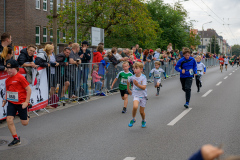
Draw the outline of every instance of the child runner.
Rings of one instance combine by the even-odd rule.
[[[154,85],[156,89],[157,87],[157,91],[156,96],[160,95],[159,94],[160,88],[160,85],[162,88],[161,79],[161,75],[162,71],[165,77],[166,80],[166,75],[165,71],[161,68],[160,67],[160,63],[159,61],[155,61],[155,68],[152,69],[149,74],[149,78],[151,78],[153,72],[154,80]]]
[[[12,59],[7,62],[7,71],[10,76],[5,82],[6,86],[6,95],[2,105],[4,107],[8,100],[7,113],[7,124],[10,131],[13,137],[13,141],[12,142],[8,144],[8,146],[12,146],[21,144],[20,139],[21,138],[17,135],[15,126],[13,121],[16,114],[18,111],[21,121],[22,125],[26,126],[27,124],[28,126],[29,118],[27,108],[28,107],[31,94],[31,89],[28,82],[25,77],[18,73],[19,69],[19,65],[17,61],[13,59]]]
[[[201,77],[204,73],[205,75],[206,70],[206,66],[201,62],[201,58],[203,58],[201,56],[197,56],[196,58],[197,64],[197,70],[196,83],[198,90],[197,92],[200,92],[200,87],[202,87]],[[204,72],[201,71],[204,69]]]
[[[220,69],[222,73],[224,63],[224,59],[222,54],[219,59],[216,61],[219,61],[220,65]]]
[[[227,58],[224,58],[225,68],[227,72],[227,68],[229,61],[228,56],[225,57]]]
[[[116,83],[118,79],[120,80],[119,87],[119,88],[121,95],[123,101],[124,99],[124,106],[122,112],[122,113],[126,113],[127,111],[128,98],[128,94],[129,94],[127,90],[127,81],[129,76],[130,78],[133,74],[129,71],[129,67],[130,67],[128,62],[123,62],[122,66],[123,70],[124,71],[120,71],[115,79],[112,84],[111,88],[112,90],[115,83]]]
[[[142,119],[142,128],[144,128],[146,127],[145,114],[144,110],[146,105],[147,99],[147,88],[146,90],[147,83],[147,79],[145,75],[143,73],[142,75],[143,69],[143,63],[137,62],[135,62],[133,66],[135,75],[132,76],[128,78],[127,86],[128,92],[128,93],[134,97],[133,100],[133,102],[132,119],[128,125],[131,128],[136,121],[136,114],[138,107],[139,104],[140,106],[140,112]],[[130,83],[133,82],[133,88],[131,92],[130,88]]]
[[[182,89],[185,93],[186,98],[186,102],[184,106],[185,108],[189,108],[189,105],[191,94],[192,79],[195,74],[196,77],[197,70],[197,66],[196,62],[194,58],[190,57],[190,49],[186,48],[184,48],[183,51],[183,58],[180,59],[175,67],[175,70],[179,72],[180,72],[180,80],[182,85]]]

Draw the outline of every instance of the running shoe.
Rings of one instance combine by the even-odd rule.
[[[197,92],[200,92],[200,88],[198,88]]]
[[[159,96],[159,92],[158,93],[157,91],[156,96]]]
[[[187,101],[184,105],[185,108],[189,108],[189,103]]]
[[[127,108],[123,107],[122,113],[126,113],[127,112]]]
[[[130,127],[134,126],[133,125],[136,121],[137,120],[132,119],[128,125]]]
[[[8,144],[9,147],[14,146],[21,144],[20,139],[20,137],[17,138],[19,139],[14,138],[12,142]]]
[[[146,126],[146,121],[142,121],[142,128],[145,128]]]

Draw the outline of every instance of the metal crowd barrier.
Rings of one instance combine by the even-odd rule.
[[[95,63],[100,67],[98,72],[101,77],[101,83],[93,83],[92,80],[91,70],[92,70],[93,63],[84,63],[79,65],[73,65],[53,67],[48,67],[47,70],[48,83],[49,93],[49,105],[59,105],[59,102],[63,102],[63,103],[83,100],[87,101],[91,96],[100,95],[104,96],[110,94],[114,91],[118,89],[119,81],[116,82],[112,90],[111,87],[112,83],[116,77],[119,72],[123,70],[121,64],[114,66],[111,62],[107,66],[103,66],[102,63]],[[173,61],[161,62],[161,67],[166,73],[167,77],[171,78],[171,77],[180,74],[175,70],[175,66],[178,60],[171,60]],[[154,61],[144,63],[144,73],[150,82],[154,81],[152,76],[149,80],[149,74],[152,69],[155,68]],[[202,62],[208,67],[217,65],[217,59],[212,58],[210,59],[203,59]],[[160,77],[164,77],[163,75]]]

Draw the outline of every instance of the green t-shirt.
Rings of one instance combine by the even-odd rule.
[[[127,85],[128,77],[133,76],[133,75],[130,71],[126,73],[127,72],[122,71],[120,72],[119,72],[116,78],[120,80],[119,87],[120,90],[126,90],[127,89]]]

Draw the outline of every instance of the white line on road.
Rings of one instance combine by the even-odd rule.
[[[236,68],[236,70],[237,70],[237,69]]]
[[[206,92],[202,97],[205,97],[213,91],[214,90],[210,90]]]
[[[137,158],[135,157],[126,157],[126,158],[122,160],[133,160]]]
[[[218,86],[222,83],[222,81],[218,83],[215,85]]]
[[[228,74],[231,75],[232,75],[232,73]]]
[[[229,77],[227,76],[223,79],[227,79]]]
[[[190,108],[183,111],[183,112],[174,119],[168,124],[166,125],[173,126],[174,125],[188,113],[192,108]]]
[[[234,70],[233,72],[235,72]]]

